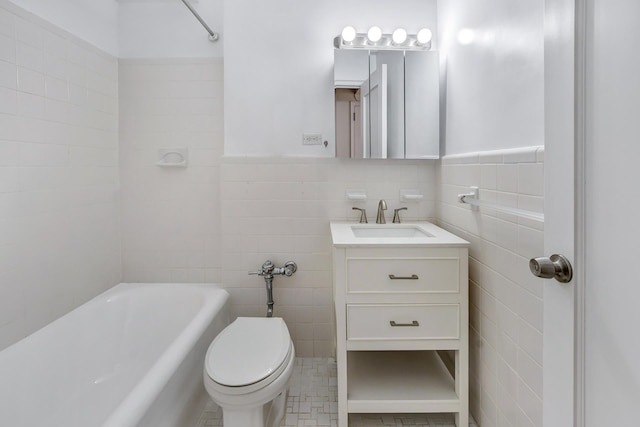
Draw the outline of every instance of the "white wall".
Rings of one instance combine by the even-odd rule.
[[[430,27],[436,35],[436,0],[402,0],[393,2],[374,0],[342,1],[338,0],[316,1],[277,0],[266,2],[258,2],[251,0],[230,0],[225,2],[224,17],[225,39],[225,156],[301,156],[334,157],[333,64],[333,39],[348,23],[363,32],[375,23],[388,33],[400,25],[412,33],[423,26]],[[329,146],[302,146],[302,133],[322,133]]]
[[[450,155],[470,152],[542,145],[544,141],[543,128],[544,124],[543,83],[544,2],[515,2],[511,0],[488,0],[479,2],[459,0],[438,1],[438,21],[441,51],[446,60],[446,126],[441,131],[446,142],[440,153]],[[459,37],[466,34],[468,44],[462,44]]]
[[[0,349],[31,333],[85,301],[119,282],[121,269],[118,182],[118,139],[117,60],[73,36],[3,0],[0,4]]]
[[[440,225],[471,243],[469,265],[470,283],[470,410],[481,427],[508,426],[542,427],[543,345],[543,281],[530,274],[527,261],[543,252],[544,244],[544,224],[481,208],[477,211],[471,210],[470,206],[458,203],[457,195],[468,192],[469,185],[479,186],[481,200],[538,212],[543,212],[544,196],[543,148],[532,147],[526,149],[473,153],[443,158],[440,173],[438,216]]]
[[[32,0],[3,0],[3,4],[10,1],[74,35],[115,56],[118,54],[118,5],[117,0],[101,0],[97,1],[75,0],[58,0],[54,1]]]
[[[201,57],[205,58],[222,57],[225,35],[223,29],[223,0],[190,0],[190,2],[213,31],[219,33],[221,37],[218,42],[210,42],[206,31],[180,0],[119,0],[119,8],[118,15],[120,42],[119,47],[119,57],[124,58],[152,58]]]

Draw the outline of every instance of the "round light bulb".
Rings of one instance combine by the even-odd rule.
[[[367,37],[370,42],[374,43],[378,42],[381,38],[382,36],[382,32],[381,28],[377,26],[373,26],[368,30]]]
[[[394,43],[399,45],[405,42],[407,38],[407,32],[403,28],[399,28],[394,31],[392,35],[392,39]]]
[[[356,35],[356,31],[354,27],[350,26],[346,26],[342,31],[341,36],[343,41],[349,43],[353,41],[355,39]]]
[[[426,45],[427,44],[431,41],[432,37],[432,31],[427,28],[423,28],[417,32],[417,42],[422,45]]]

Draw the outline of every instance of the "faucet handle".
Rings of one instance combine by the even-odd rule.
[[[362,223],[368,223],[367,217],[366,214],[366,210],[361,208],[356,207],[352,207],[352,210],[357,210],[361,212],[359,222]]]
[[[400,208],[394,209],[394,213],[392,222],[395,223],[401,223],[401,219],[400,216],[399,211],[409,209],[406,207],[402,207]]]

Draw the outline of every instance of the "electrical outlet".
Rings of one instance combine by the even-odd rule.
[[[323,143],[321,134],[317,134],[305,133],[303,136],[302,141],[303,145],[320,145]]]

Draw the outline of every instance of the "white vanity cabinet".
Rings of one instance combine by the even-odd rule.
[[[429,224],[434,240],[421,244],[411,241],[375,239],[358,239],[346,241],[337,235],[345,223],[332,223],[335,316],[337,329],[336,342],[338,382],[339,427],[348,427],[348,413],[456,413],[456,425],[466,427],[468,422],[468,242]]]

